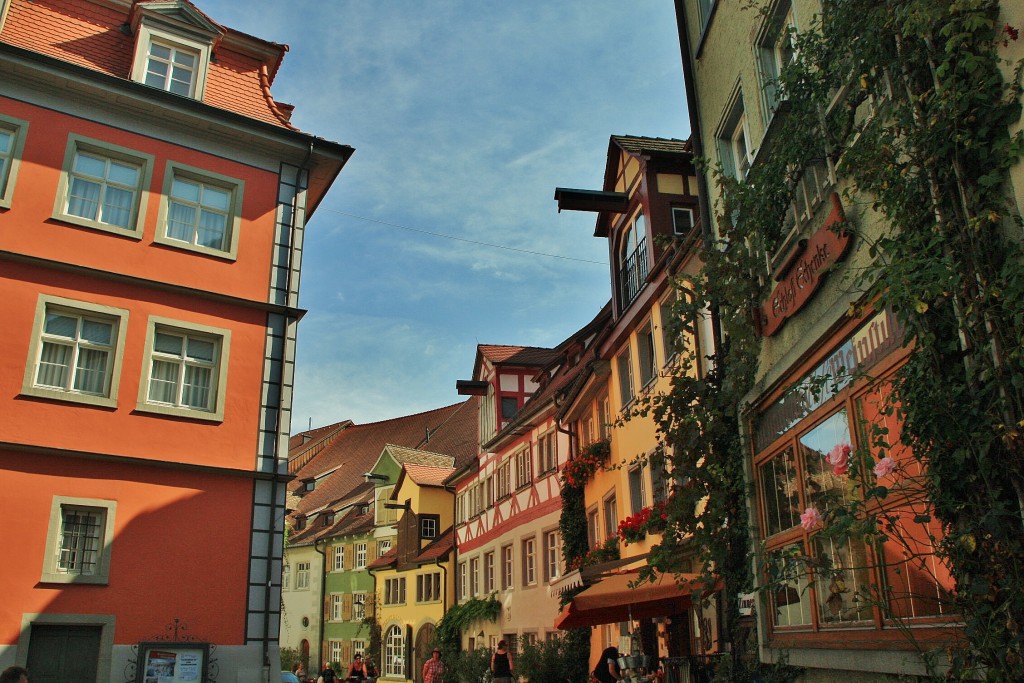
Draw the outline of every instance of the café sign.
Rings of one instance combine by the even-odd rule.
[[[824,280],[832,266],[844,258],[851,242],[851,236],[845,229],[845,214],[838,194],[833,193],[830,198],[832,207],[820,228],[808,239],[800,241],[793,253],[788,256],[781,269],[784,275],[767,300],[754,310],[755,324],[759,334],[766,337],[775,334],[786,321],[806,305]]]

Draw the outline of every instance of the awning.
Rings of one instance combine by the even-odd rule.
[[[686,611],[691,605],[691,593],[694,588],[699,589],[702,585],[698,574],[662,575],[653,582],[644,582],[631,589],[630,584],[637,582],[639,577],[638,570],[609,575],[580,593],[563,609],[555,620],[554,628],[565,629],[626,621],[630,619],[666,616]]]

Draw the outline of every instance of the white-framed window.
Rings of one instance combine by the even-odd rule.
[[[495,489],[496,500],[499,500],[511,494],[511,460],[509,459],[501,463],[497,468],[495,476],[496,480]]]
[[[495,591],[495,554],[493,550],[484,555],[484,566],[483,571],[484,589],[484,593],[489,595]]]
[[[53,495],[47,533],[46,550],[40,582],[49,583],[73,583],[108,584],[116,507],[115,501],[57,496]]]
[[[524,488],[532,483],[532,467],[531,448],[527,446],[516,453],[514,457],[516,466],[516,484],[517,488]]]
[[[781,0],[767,17],[757,40],[757,62],[766,122],[770,121],[782,100],[778,81],[783,69],[796,59],[796,51],[794,45],[795,25],[791,3],[787,0]]]
[[[284,564],[282,568],[281,583],[281,587],[282,591],[290,589],[290,580],[291,568],[289,564]]]
[[[603,500],[603,505],[605,524],[605,528],[609,537],[616,533],[618,526],[618,518],[616,497],[614,492]]]
[[[342,618],[342,614],[343,594],[330,594],[330,617],[332,621],[340,621]]]
[[[388,539],[383,539],[377,542],[377,558],[384,556],[388,552],[389,552],[392,546],[392,538],[386,538]]]
[[[558,578],[561,574],[561,550],[560,535],[557,530],[551,530],[543,533],[543,545],[544,559],[545,581],[549,582]]]
[[[456,496],[456,524],[463,524],[467,519],[467,493],[463,492]]]
[[[502,578],[502,590],[508,590],[514,588],[514,565],[513,546],[510,544],[501,548]]]
[[[596,505],[587,510],[587,522],[588,540],[590,548],[595,548],[604,540],[600,531],[600,519]]]
[[[470,596],[477,596],[480,591],[480,557],[475,557],[470,560],[469,579],[470,577],[470,586],[469,590]]]
[[[468,568],[467,563],[464,561],[459,563],[458,567],[457,584],[456,589],[457,599],[462,599],[468,597]]]
[[[616,362],[620,396],[620,401],[622,408],[626,407],[632,402],[635,395],[633,384],[630,349],[628,344],[617,357]]]
[[[105,142],[70,134],[54,208],[54,217],[73,224],[141,239],[146,204],[153,163],[153,156]]]
[[[352,647],[352,653],[353,657],[356,655],[365,656],[366,650],[366,642],[363,640],[355,639],[351,641]]]
[[[524,586],[535,585],[537,581],[536,568],[536,543],[535,539],[531,537],[522,541],[522,576]]]
[[[742,89],[737,88],[717,133],[717,144],[720,162],[724,173],[741,181],[745,180],[754,158],[754,152],[751,141],[744,105]]]
[[[334,547],[333,563],[332,567],[335,572],[344,571],[345,565],[345,545],[339,545]]]
[[[421,515],[419,519],[420,533],[420,539],[433,539],[437,537],[439,524],[439,515]]]
[[[15,118],[0,114],[0,208],[10,208],[23,150],[24,142],[28,127],[28,122]]]
[[[603,396],[598,403],[599,434],[602,439],[610,439],[612,426],[610,404],[610,400],[607,396]]]
[[[310,570],[310,562],[300,562],[296,564],[296,590],[309,590]]]
[[[353,607],[352,616],[353,621],[361,622],[366,616],[366,592],[357,592],[352,594],[352,603]]]
[[[241,208],[245,185],[242,180],[170,161],[165,174],[162,204],[155,241],[165,245],[197,251],[205,254],[232,259],[236,258],[241,220]]]
[[[23,380],[22,394],[112,407],[116,407],[128,318],[128,310],[40,294],[37,302],[28,360]]]
[[[690,234],[694,227],[695,223],[694,211],[690,208],[684,207],[672,207],[673,231],[674,235],[678,237],[684,237]]]
[[[231,331],[192,323],[151,316],[148,323],[144,367],[148,369],[146,380],[140,383],[139,410],[202,419],[223,420]]]
[[[631,510],[631,514],[636,514],[647,505],[646,467],[643,465],[637,465],[630,468],[628,472],[628,480],[630,492]]]
[[[538,437],[538,463],[542,472],[549,472],[556,469],[558,463],[557,456],[557,435],[555,430],[551,430]]]
[[[429,573],[417,575],[417,602],[435,602],[441,599],[441,572],[432,572]]]
[[[367,565],[367,543],[365,542],[355,543],[355,570],[364,570]]]
[[[396,677],[401,677],[405,675],[405,664],[404,660],[405,644],[403,629],[400,625],[391,625],[387,630],[383,639],[384,645],[384,653],[383,672],[385,676]]]
[[[648,320],[637,332],[637,346],[641,387],[646,387],[657,377],[657,366],[655,346],[655,340],[652,322]]]
[[[131,73],[131,80],[178,95],[199,100],[203,99],[213,41],[223,30],[186,3],[153,3],[151,7],[141,3],[131,14],[131,28],[136,36],[135,52]]]
[[[396,605],[405,604],[406,600],[406,581],[405,577],[392,578],[385,579],[384,605]]]
[[[342,653],[342,641],[334,640],[328,640],[329,662],[343,662]]]

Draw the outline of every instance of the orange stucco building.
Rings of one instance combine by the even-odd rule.
[[[287,47],[224,28],[187,0],[131,2],[127,0],[0,0],[0,309],[4,331],[0,338],[0,510],[9,557],[0,573],[0,666],[28,665],[33,681],[220,680],[276,679],[284,498],[299,281],[304,226],[353,151],[298,130],[289,122],[292,107],[274,101],[269,88]]]

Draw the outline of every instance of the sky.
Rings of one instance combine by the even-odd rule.
[[[433,409],[463,400],[455,391],[456,379],[471,379],[477,343],[553,347],[591,320],[610,297],[607,240],[593,236],[595,213],[557,212],[555,187],[601,190],[610,137],[614,134],[686,139],[689,133],[673,4],[668,0],[516,0],[195,0],[197,6],[220,24],[291,47],[271,89],[276,100],[296,106],[291,122],[303,131],[354,147],[355,153],[307,225],[299,304],[309,311],[299,325],[292,433],[348,419],[363,424]]]

